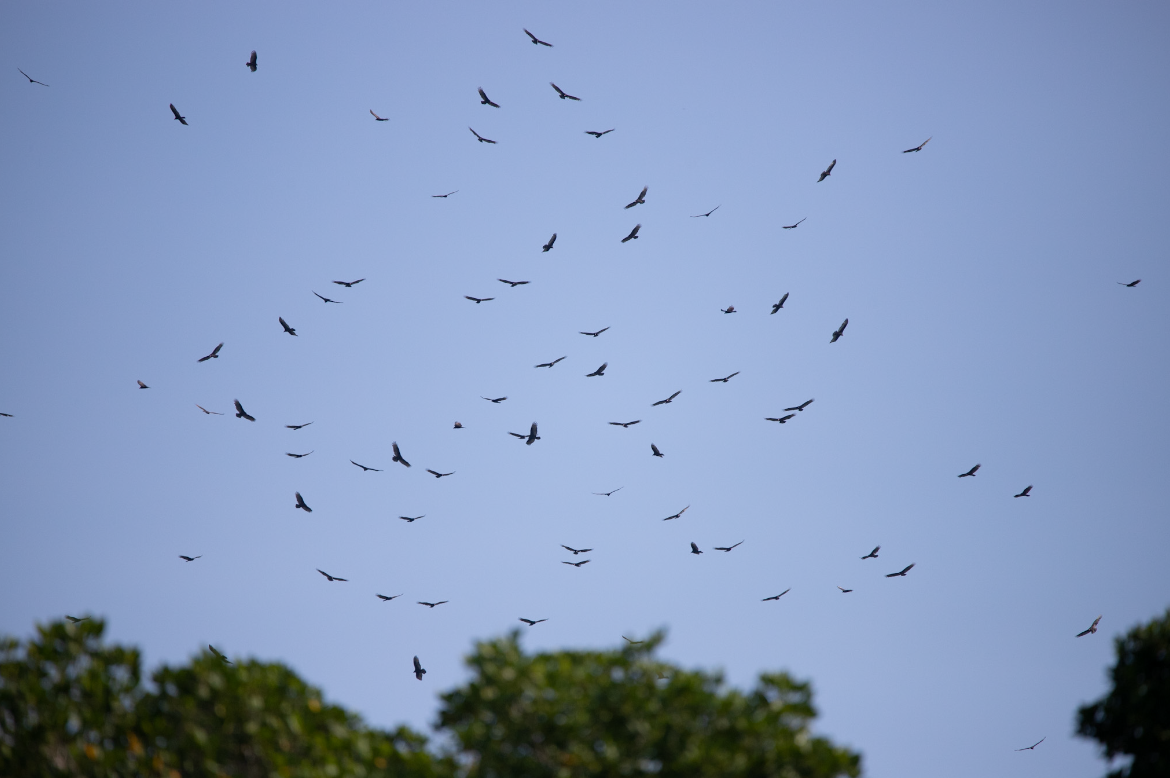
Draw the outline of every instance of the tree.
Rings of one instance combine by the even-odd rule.
[[[1123,755],[1133,756],[1131,764],[1110,772],[1108,778],[1160,778],[1170,774],[1170,608],[1162,617],[1132,629],[1125,635],[1115,639],[1116,663],[1110,672],[1113,688],[1105,698],[1080,708],[1078,712],[1078,735],[1097,740],[1103,746],[1104,756],[1110,760]]]
[[[506,638],[479,643],[467,662],[475,676],[465,685],[443,695],[439,725],[452,731],[464,755],[470,778],[613,777],[655,773],[680,778],[779,776],[822,778],[860,774],[860,756],[809,733],[808,726],[815,716],[810,685],[782,673],[764,674],[750,693],[725,688],[721,674],[679,670],[654,659],[653,650],[663,639],[660,633],[640,644],[609,652],[564,651],[526,656],[519,647],[517,631]]]

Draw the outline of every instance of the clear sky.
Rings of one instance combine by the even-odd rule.
[[[1164,3],[517,3],[0,4],[0,284],[0,473],[0,631],[28,636],[35,622],[88,612],[109,618],[111,639],[143,645],[149,663],[179,662],[210,642],[230,655],[283,661],[376,724],[430,728],[439,692],[461,682],[472,641],[502,634],[522,617],[550,619],[524,634],[527,648],[604,647],[666,627],[665,658],[749,685],[761,671],[783,669],[814,681],[821,733],[863,752],[868,776],[1103,775],[1093,744],[1072,737],[1075,707],[1105,693],[1112,638],[1170,603],[1167,220],[1169,159],[1167,9]],[[812,397],[816,401],[784,426],[763,420]],[[508,436],[536,420],[542,439],[530,448]],[[560,544],[594,549],[578,570]],[[416,653],[430,672],[420,685],[409,672]],[[231,416],[236,397],[257,422]],[[393,440],[414,467],[391,462]],[[1074,639],[1101,613],[1101,632]],[[550,80],[583,100],[558,100]],[[623,209],[648,184],[646,204]],[[532,46],[523,27],[555,46]],[[219,359],[196,363],[222,340]],[[480,105],[477,86],[502,107]],[[298,490],[314,511],[294,509]]]

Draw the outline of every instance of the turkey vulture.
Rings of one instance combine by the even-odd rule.
[[[788,414],[781,417],[766,417],[766,421],[774,421],[784,425],[787,421],[795,417],[795,414]]]
[[[521,617],[518,619],[530,627],[548,620],[547,618],[543,619],[536,620],[532,620]]]
[[[34,79],[33,79],[21,70],[18,67],[18,71],[30,82],[30,84],[34,83],[42,85],[48,87],[49,85]],[[172,108],[173,111],[173,105]]]
[[[180,558],[187,562],[191,562],[197,559],[201,558],[201,555],[193,557],[184,555],[179,555],[179,559]]]
[[[624,488],[623,486],[609,492],[603,493],[593,493],[594,495],[601,496],[606,496],[608,497]]]
[[[1030,493],[1033,487],[1034,486],[1030,485],[1025,488],[1018,494],[1014,495],[1015,498],[1024,497],[1030,497]]]
[[[253,50],[248,61],[245,64],[253,73],[257,71],[257,52]]]
[[[455,421],[454,424],[454,429],[462,429],[465,427],[459,421]]]
[[[286,428],[291,429],[295,431],[304,428],[314,423],[312,422],[298,425],[286,425]]]
[[[637,224],[626,237],[621,240],[622,244],[633,239],[637,239],[639,237],[637,233],[640,229],[641,225]]]
[[[629,638],[623,635],[622,638],[632,645],[637,645],[644,644],[645,641],[636,641]]]
[[[484,143],[495,144],[498,142],[481,136],[473,129],[469,127],[468,129],[473,133],[479,142]]]
[[[575,549],[562,544],[562,548],[566,549],[574,554],[574,556],[580,553],[586,553],[591,551],[594,549]]]
[[[343,286],[347,288],[351,288],[355,285],[365,280],[364,278],[350,282],[340,281],[332,281],[332,283]]]
[[[228,664],[234,664],[211,645],[209,643],[208,647],[213,655],[214,655],[222,661]]]
[[[89,620],[91,618],[89,617],[78,618],[66,615],[66,619],[74,624]]]
[[[709,383],[710,382],[721,382],[726,383],[733,377],[739,374],[740,371],[737,371],[723,378],[710,379]]]
[[[525,285],[531,283],[528,281],[512,281],[500,278],[496,280],[509,285],[512,289],[519,285]]]
[[[690,553],[695,555],[699,555],[703,553],[698,547],[695,542],[691,542],[690,545],[691,549]]]
[[[664,521],[673,520],[678,518],[689,509],[690,505],[688,505],[675,514],[667,517],[662,520]]]
[[[223,413],[215,412],[210,411],[204,408],[200,405],[196,404],[196,407],[208,415],[224,415]]]
[[[802,411],[810,404],[815,401],[815,397],[809,400],[802,403],[797,406],[786,408],[785,407],[784,411]]]
[[[304,510],[306,512],[311,513],[312,509],[306,504],[303,498],[299,492],[295,492],[296,503],[294,507]]]
[[[330,582],[338,581],[339,582],[348,582],[347,579],[336,577],[329,574],[319,569],[316,570],[322,575]]]
[[[478,92],[481,98],[481,104],[487,105],[498,108],[500,107],[498,104],[490,100],[487,96],[484,90],[480,87],[478,88]]]
[[[666,399],[658,401],[652,404],[652,407],[657,406],[663,404],[667,404],[672,403],[675,398],[682,392],[679,390],[674,393]]]
[[[11,418],[13,418],[13,414],[4,413],[0,413],[0,416]],[[205,413],[213,413],[211,412],[205,411]],[[221,414],[216,414],[219,415],[223,415]]]
[[[732,314],[736,312],[734,305],[730,305],[725,309],[720,309],[722,313],[727,314]]]
[[[146,389],[150,388],[150,387],[140,380],[137,380],[137,383],[140,389]]]
[[[460,190],[453,190],[453,191],[440,195],[432,195],[432,198],[437,198],[446,199],[451,195],[456,193]]]
[[[478,298],[471,296],[465,295],[465,299],[471,300],[477,304],[487,301],[494,300],[494,297],[490,298]]]
[[[365,466],[350,460],[351,464],[352,464],[360,468],[365,472],[373,471],[376,472],[382,472],[382,470],[370,467]]]
[[[526,29],[522,28],[524,32],[528,35],[534,45],[543,45],[548,47],[552,47],[554,45],[539,39]]]
[[[741,541],[728,547],[714,547],[714,550],[729,552],[739,545],[740,545],[745,541]]]
[[[547,252],[551,250],[554,246],[557,237],[557,233],[553,233],[550,239],[542,247],[542,252]]]
[[[540,438],[537,434],[537,423],[534,421],[531,426],[529,434],[526,440],[526,445],[533,445],[531,444]]]
[[[371,115],[377,120],[375,121],[381,122],[388,121],[388,118],[381,117],[375,113],[371,109],[370,111]]]
[[[197,360],[199,363],[204,362],[214,358],[218,358],[219,352],[224,344],[222,342],[216,346],[211,353]]]
[[[628,422],[609,422],[610,425],[617,426],[621,426],[626,429],[630,426],[640,423],[641,419]]]
[[[314,452],[312,451],[303,454],[299,454],[286,452],[287,456],[295,458],[302,458]]]
[[[916,147],[905,150],[901,153],[919,152],[929,141],[932,137],[929,138]]]
[[[794,229],[799,226],[799,224],[803,222],[808,217],[806,217],[791,225],[782,226],[783,229]]]
[[[566,358],[565,356],[560,357],[548,363],[542,363],[534,366],[538,368],[545,367],[551,368],[560,361]]]
[[[255,422],[255,418],[247,413],[246,413],[238,399],[233,401],[236,409],[236,418],[242,418],[250,421]]]
[[[1119,284],[1131,288],[1135,287],[1141,282],[1141,278],[1129,283],[1117,282]]]
[[[915,565],[915,563],[911,563],[911,564],[904,568],[900,571],[895,573],[888,574],[884,577],[892,578],[893,577],[904,577]]]
[[[297,336],[295,329],[289,326],[282,317],[278,317],[278,320],[285,332],[293,336]]]
[[[652,443],[651,445],[652,451],[652,455],[655,457],[664,457],[664,454],[658,449],[656,445]]]
[[[773,305],[772,309],[771,314],[775,314],[775,313],[783,308],[784,304],[788,298],[789,293],[785,293],[779,301],[779,302]]]
[[[322,300],[326,304],[332,303],[337,304],[342,304],[342,303],[323,296],[313,291],[313,294]]]
[[[584,131],[597,139],[608,133],[614,131],[613,128],[605,131]]]
[[[507,397],[505,396],[498,398],[493,399],[482,396],[481,395],[481,399],[484,399],[494,404],[497,404],[507,399]]]
[[[427,672],[421,665],[418,656],[413,656],[413,664],[414,668],[413,672],[416,678],[421,681],[424,674]]]
[[[610,327],[608,326],[595,332],[589,332],[579,331],[579,334],[587,335],[588,336],[597,337],[601,334],[608,330]]]
[[[870,558],[878,558],[878,553],[881,547],[880,545],[874,548],[870,553],[860,558],[862,560]]]
[[[170,109],[174,115],[174,119],[180,122],[182,125],[187,126],[186,117],[180,115],[179,111],[175,107],[173,104],[170,104]]]
[[[409,523],[413,523],[415,521],[425,517],[425,514],[415,517],[398,516],[399,518]]]
[[[441,601],[433,603],[423,601],[419,601],[418,603],[426,606],[432,609],[439,605],[448,603],[450,601]]]
[[[774,601],[778,600],[787,593],[792,590],[789,588],[777,595],[771,597],[763,598],[762,602],[763,601]]]
[[[849,322],[847,317],[836,331],[832,332],[831,343],[835,343],[843,334]]]
[[[572,566],[579,568],[585,564],[588,564],[591,560],[586,559],[580,562],[574,562],[564,561],[561,563]]]
[[[390,601],[397,598],[402,596],[402,594],[398,595],[391,596],[387,596],[379,594],[374,595],[383,601]]]
[[[1097,627],[1102,617],[1103,616],[1098,616],[1087,630],[1084,631],[1077,634],[1076,637],[1080,637],[1089,634],[1095,634],[1097,630]]]
[[[394,462],[398,462],[407,467],[412,465],[402,457],[398,444],[396,442],[392,442],[393,455],[392,460]]]
[[[849,593],[854,591],[851,589],[846,589],[842,587],[838,586],[836,587],[843,593]]]
[[[957,475],[959,478],[966,477],[974,477],[981,466],[981,464],[977,464],[968,471],[962,474]]]
[[[639,204],[645,204],[645,197],[648,191],[648,186],[643,188],[643,189],[634,201],[624,206],[625,210],[631,208]]]
[[[714,211],[718,209],[722,205],[717,205],[716,207],[707,212],[703,214],[695,215],[690,218],[709,217]]]
[[[562,90],[554,83],[550,82],[550,84],[558,94],[561,99],[567,99],[575,101],[580,101],[580,97],[573,96],[566,93]]]
[[[835,158],[826,169],[820,175],[818,182],[823,181],[826,177],[830,176],[832,170],[836,163]]]
[[[454,474],[454,471],[447,473],[440,473],[434,470],[428,469],[427,472],[435,476],[436,479],[452,475]]]
[[[1015,751],[1034,750],[1036,746],[1037,746],[1046,740],[1046,736],[1031,746],[1019,749],[1015,749]],[[916,149],[912,149],[912,151]]]
[[[607,367],[608,363],[604,363],[592,373],[586,374],[586,377],[604,376],[604,372]]]

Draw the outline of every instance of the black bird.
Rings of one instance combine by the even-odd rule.
[[[718,209],[722,205],[718,205],[710,211],[703,214],[695,215],[690,218],[709,217],[714,211]]]
[[[371,109],[370,111],[371,115],[377,120],[375,121],[381,122],[388,121],[388,118],[381,117],[375,113]]]
[[[624,206],[626,210],[640,204],[645,204],[645,197],[648,191],[648,186],[643,188],[643,189],[634,201]]]
[[[538,620],[532,620],[521,617],[518,619],[530,627],[548,620],[547,618]]]
[[[187,562],[191,562],[197,559],[201,558],[201,555],[193,557],[184,555],[179,555],[179,559],[180,558]]]
[[[343,286],[347,288],[351,288],[355,285],[365,280],[364,278],[350,282],[340,281],[332,281],[332,283]]]
[[[733,305],[729,305],[727,309],[720,309],[722,313],[727,314],[732,314],[737,312]]]
[[[674,393],[666,399],[658,401],[652,404],[652,407],[657,406],[663,404],[667,404],[672,403],[675,398],[682,392],[679,390]]]
[[[146,389],[151,388],[141,380],[137,380],[137,383],[140,389]]]
[[[440,473],[434,470],[428,469],[427,472],[435,476],[436,479],[449,476],[454,474],[454,471],[447,473]]]
[[[74,624],[89,620],[91,618],[89,617],[78,618],[66,615],[66,619]]]
[[[741,541],[731,546],[727,547],[714,547],[714,550],[729,552],[739,545],[740,545],[745,541]]]
[[[248,61],[245,64],[253,73],[257,71],[257,52],[253,50]]]
[[[617,426],[621,426],[626,429],[630,426],[640,423],[641,419],[628,422],[609,422],[610,425]]]
[[[374,595],[383,601],[390,601],[397,598],[402,596],[402,594],[398,595],[391,596],[387,596],[379,594]]]
[[[1033,487],[1034,486],[1030,485],[1025,488],[1018,494],[1014,495],[1015,498],[1024,497],[1030,497],[1030,493]]]
[[[199,363],[204,362],[218,357],[219,352],[224,344],[222,342],[216,346],[211,353],[197,360]]]
[[[438,605],[445,604],[450,601],[442,601],[431,603],[432,602],[419,601],[418,604],[424,605],[432,609]]]
[[[325,297],[313,291],[313,294],[322,300],[326,304],[330,303],[339,304],[343,304],[338,301],[333,300]]]
[[[607,326],[595,332],[591,332],[579,331],[579,334],[587,335],[588,336],[597,337],[601,334],[608,330],[610,327]]]
[[[692,542],[690,544],[691,549],[691,553],[695,555],[699,555],[703,553],[698,547],[696,543]]]
[[[775,314],[775,313],[783,308],[784,304],[788,298],[789,293],[785,293],[779,301],[779,302],[773,305],[772,309],[771,314]]]
[[[526,29],[522,28],[524,32],[528,35],[534,45],[543,45],[548,47],[552,47],[554,45],[539,39]]]
[[[278,320],[285,332],[293,336],[297,336],[295,329],[289,326],[282,317],[278,317]]]
[[[453,191],[440,195],[432,195],[432,198],[437,198],[446,199],[451,195],[456,193],[460,190],[453,190]]]
[[[578,553],[585,553],[590,552],[594,549],[575,549],[562,544],[562,548],[563,548],[573,553],[575,557]]]
[[[454,424],[454,429],[464,429],[463,425],[459,421],[455,421]]]
[[[921,151],[924,146],[931,140],[932,136],[916,147],[905,150],[901,153],[906,153],[917,152]]]
[[[542,252],[546,252],[550,251],[553,247],[557,238],[557,234],[553,233],[552,237],[548,241],[548,242],[542,246]]]
[[[957,475],[959,478],[968,477],[974,477],[981,466],[981,464],[977,464],[968,471],[962,474]]]
[[[399,518],[408,522],[408,523],[412,523],[415,521],[425,517],[425,514],[415,517],[399,516]]]
[[[644,644],[645,641],[636,641],[629,638],[623,635],[622,638],[632,645],[637,645]]]
[[[884,577],[892,578],[893,577],[904,577],[915,565],[915,563],[912,563],[900,571],[895,573],[888,574]]]
[[[1117,282],[1119,284],[1131,288],[1135,287],[1141,282],[1141,278],[1129,283]]]
[[[579,568],[584,565],[590,563],[588,562],[592,561],[587,559],[580,562],[574,562],[564,561],[561,563]]]
[[[174,115],[174,119],[180,122],[182,125],[187,126],[186,117],[180,115],[179,111],[175,107],[173,104],[170,104],[170,109]]]
[[[652,443],[651,445],[652,451],[652,456],[661,458],[665,455],[658,449],[656,445]]]
[[[847,317],[836,331],[832,332],[831,343],[835,343],[843,334],[849,322]]]
[[[471,300],[477,304],[487,301],[494,300],[494,297],[488,298],[478,298],[471,296],[465,295],[465,299]]]
[[[378,472],[382,472],[382,470],[370,467],[365,466],[350,460],[351,464],[352,464],[360,468],[365,472],[371,471]]]
[[[815,401],[815,397],[809,400],[802,403],[797,406],[787,408],[783,409],[787,412],[788,411],[802,411],[810,404]]]
[[[299,492],[295,492],[296,503],[294,507],[304,510],[306,512],[311,513],[312,509],[306,504],[303,498]]]
[[[563,356],[562,357],[554,360],[548,363],[542,363],[535,366],[537,368],[546,367],[550,368],[554,366],[560,361],[561,361],[567,357]]]
[[[247,413],[246,413],[238,399],[233,401],[236,409],[236,418],[241,418],[246,419],[252,422],[255,422],[255,418]]]
[[[860,558],[863,560],[871,558],[878,558],[878,553],[881,547],[882,546],[878,545],[868,554]]]
[[[633,239],[637,239],[639,237],[637,233],[640,229],[641,225],[637,224],[626,237],[621,240],[622,244]]]
[[[766,417],[766,419],[764,420],[777,422],[781,424],[785,424],[791,419],[795,417],[795,414],[788,414],[781,417]]]
[[[849,593],[854,591],[851,589],[846,589],[842,587],[838,586],[836,587],[843,593]]]
[[[501,402],[506,400],[507,398],[506,396],[494,399],[481,396],[481,398],[493,403],[493,404],[497,404]]]
[[[806,217],[791,225],[782,226],[783,229],[794,229],[799,226],[799,224],[803,222],[808,217]]]
[[[413,672],[416,678],[420,681],[422,680],[422,676],[427,672],[421,665],[419,660],[417,656],[413,656],[413,664],[414,668]]]
[[[789,588],[777,595],[771,597],[763,598],[762,602],[763,601],[774,601],[778,600],[787,593],[792,590]]]
[[[832,170],[836,163],[835,158],[826,169],[820,175],[818,182],[823,181],[826,177],[830,176]]]
[[[675,514],[667,517],[662,520],[664,521],[673,520],[679,518],[689,509],[690,505],[688,505]]]
[[[588,134],[595,137],[595,138],[599,138],[608,133],[614,131],[613,128],[605,131],[584,131]]]
[[[1076,637],[1080,637],[1089,634],[1095,634],[1097,630],[1098,625],[1101,620],[1102,616],[1098,616],[1087,630],[1077,634]]]
[[[314,423],[312,422],[298,425],[286,425],[286,428],[291,429],[295,431],[304,428]]]
[[[1015,751],[1034,750],[1036,746],[1040,745],[1045,739],[1046,741],[1046,736],[1031,746],[1019,749],[1015,749]],[[913,151],[914,149],[910,150]]]
[[[624,488],[623,486],[609,492],[603,493],[592,493],[595,495],[602,496],[606,496],[608,497]]]
[[[407,467],[411,467],[410,463],[404,459],[396,442],[392,442],[392,449],[393,453],[392,462],[398,462]]]
[[[531,283],[528,281],[512,281],[500,278],[496,280],[509,285],[512,289],[519,285],[525,285]]]
[[[314,452],[312,451],[302,454],[298,454],[286,452],[287,456],[295,458],[302,458]]]
[[[208,647],[212,654],[227,664],[234,664],[211,645],[209,643]]]
[[[210,411],[204,408],[200,405],[196,404],[196,407],[208,415],[224,415],[223,413],[215,412]],[[6,414],[0,414],[1,415],[8,415]]]
[[[481,136],[473,129],[469,127],[469,129],[475,136],[479,142],[484,143],[495,144],[498,142]]]
[[[733,377],[739,374],[740,371],[737,371],[723,378],[712,379],[708,382],[721,382],[726,383]]]
[[[347,579],[336,577],[329,574],[319,569],[316,570],[321,574],[330,582],[338,581],[339,582],[347,582]]]
[[[558,94],[561,99],[567,99],[575,101],[580,101],[580,97],[573,96],[566,93],[562,90],[554,83],[550,82],[550,84]]]
[[[49,85],[34,79],[33,79],[21,70],[18,67],[18,71],[32,84],[33,83],[42,85],[48,87]]]
[[[490,100],[487,96],[485,92],[482,88],[478,88],[478,92],[481,98],[481,104],[487,105],[498,108],[500,107],[498,104]]]
[[[537,434],[537,423],[533,422],[530,428],[529,434],[526,440],[526,445],[533,445],[531,444],[540,438]]]
[[[607,367],[608,363],[604,363],[592,373],[586,374],[586,377],[604,376],[604,372]]]
[[[11,418],[13,418],[13,414],[4,413],[0,413],[0,416]],[[205,413],[213,413],[211,412],[205,411]],[[221,414],[216,414],[219,415],[223,415]]]

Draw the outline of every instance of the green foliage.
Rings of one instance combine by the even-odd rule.
[[[1162,617],[1133,629],[1126,635],[1115,639],[1117,661],[1111,672],[1113,688],[1105,698],[1078,710],[1078,734],[1099,741],[1108,759],[1124,755],[1132,756],[1132,764],[1109,773],[1110,778],[1162,778],[1170,774],[1170,608]]]
[[[475,676],[468,684],[444,695],[439,724],[452,730],[464,753],[472,778],[612,777],[659,773],[674,778],[731,778],[735,776],[782,776],[786,778],[832,778],[839,775],[858,776],[861,757],[809,733],[808,727],[815,714],[810,686],[781,673],[763,675],[750,693],[724,689],[721,675],[678,670],[655,660],[652,655],[662,636],[613,652],[559,652],[527,656],[521,651],[515,631],[507,638],[481,643],[467,661]]]

